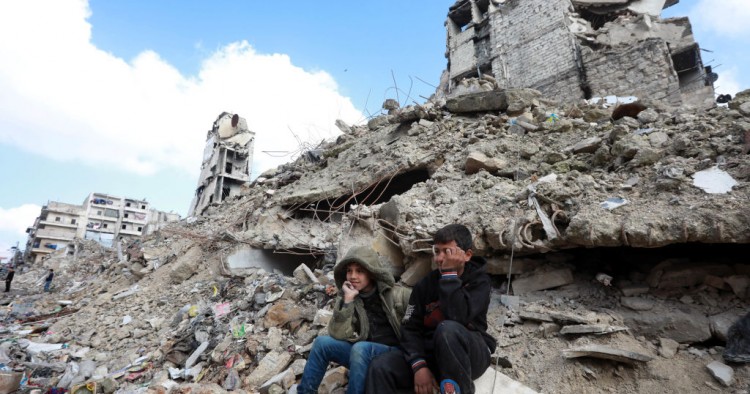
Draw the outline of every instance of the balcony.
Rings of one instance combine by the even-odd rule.
[[[137,223],[143,224],[147,223],[147,216],[145,213],[137,212],[126,211],[124,215],[123,214],[122,222]]]
[[[89,220],[96,219],[94,220],[99,220],[111,222],[117,222],[118,218],[119,217],[114,217],[97,214],[93,212],[89,214]]]
[[[78,225],[76,224],[69,223],[65,223],[61,221],[60,222],[54,221],[42,220],[38,223],[48,226],[52,226],[61,227],[65,228],[76,229]]]
[[[51,229],[41,229],[36,232],[35,236],[37,239],[41,239],[64,240],[69,241],[73,239],[76,235],[76,231],[62,231]]]
[[[121,229],[119,232],[119,234],[124,235],[129,235],[140,236],[142,235],[142,231],[138,231],[137,229]]]
[[[149,207],[148,203],[134,202],[125,202],[123,205],[123,209],[127,211],[142,212],[140,213],[146,212],[150,208]],[[146,208],[141,208],[141,207],[145,207]]]

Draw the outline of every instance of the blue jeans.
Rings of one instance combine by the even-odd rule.
[[[44,290],[45,292],[49,292],[51,283],[51,281],[45,281]]]
[[[370,361],[378,355],[397,348],[377,343],[364,341],[352,343],[335,339],[329,336],[320,336],[315,339],[306,364],[301,381],[297,389],[297,394],[316,394],[327,369],[329,362],[332,361],[349,369],[347,394],[364,394],[365,382]]]

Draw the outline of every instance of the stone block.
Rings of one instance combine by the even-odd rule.
[[[660,356],[670,359],[675,356],[679,348],[679,343],[669,338],[659,338],[660,346],[658,351]]]
[[[409,286],[413,286],[417,283],[424,277],[432,270],[432,258],[423,257],[418,259],[411,264],[406,270],[401,277],[401,282]]]
[[[565,268],[546,272],[536,273],[530,276],[516,279],[512,282],[513,293],[516,295],[522,295],[534,291],[549,289],[573,283],[573,275],[572,270]]]
[[[624,322],[635,335],[641,335],[649,337],[661,337],[670,338],[680,343],[697,343],[706,341],[712,337],[709,320],[700,310],[685,305],[684,310],[676,309],[666,313],[654,310],[648,311],[631,311],[624,309],[620,312]]]
[[[450,111],[456,113],[478,112],[497,111],[505,111],[508,106],[506,95],[501,91],[490,91],[486,92],[471,93],[455,97],[447,98],[445,107]]]
[[[246,379],[246,385],[253,387],[259,387],[259,386],[284,370],[291,360],[291,355],[287,352],[281,352],[271,351],[262,359],[258,365]]]
[[[333,312],[328,310],[320,309],[321,310],[317,310],[316,314],[313,320],[313,325],[316,326],[327,326],[330,321],[332,317]]]
[[[732,385],[734,372],[732,368],[718,361],[714,361],[707,365],[708,370],[712,375],[715,378],[720,382],[726,387],[730,387]]]
[[[621,297],[620,301],[622,306],[637,311],[647,311],[653,309],[656,303],[652,300],[638,297]]]
[[[750,278],[746,275],[733,275],[724,278],[726,282],[732,289],[732,290],[736,296],[742,298],[746,297],[747,293],[748,286],[750,285]]]
[[[492,158],[488,157],[482,153],[474,151],[469,153],[465,163],[465,173],[468,175],[474,174],[483,169],[491,173],[508,168],[508,164],[505,160],[497,158]]]
[[[319,393],[330,393],[337,389],[341,388],[347,385],[348,381],[348,372],[346,368],[341,366],[328,370],[325,375],[318,390]]]
[[[629,297],[637,295],[648,294],[650,287],[646,284],[623,284],[618,286],[624,296]]]
[[[491,366],[485,371],[485,373],[474,381],[475,389],[475,393],[490,394],[537,394],[537,392],[519,382],[514,380]]]

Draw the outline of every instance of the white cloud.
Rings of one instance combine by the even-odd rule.
[[[731,37],[735,39],[743,39],[737,36],[745,36],[745,38],[750,38],[750,8],[750,3],[746,0],[699,0],[697,4],[690,10],[689,17],[694,26],[699,26],[703,29],[714,32],[718,35],[722,36]]]
[[[730,94],[733,96],[738,92],[742,90],[739,75],[739,70],[735,67],[732,68],[723,70],[724,71],[719,72],[719,76],[718,80],[714,83],[716,94]]]
[[[8,249],[17,242],[20,249],[25,249],[26,229],[34,224],[35,219],[40,213],[42,207],[32,204],[25,204],[18,207],[7,209],[0,207],[0,235],[0,257],[9,257]]]
[[[177,168],[192,174],[198,173],[206,132],[222,111],[236,113],[245,118],[256,135],[254,174],[287,161],[291,156],[273,158],[262,151],[296,151],[300,147],[290,129],[303,141],[313,143],[339,134],[333,122],[340,118],[352,124],[362,118],[349,99],[338,93],[338,87],[330,75],[321,71],[313,72],[296,67],[288,56],[280,54],[259,54],[246,42],[228,44],[205,59],[197,77],[186,77],[154,52],[146,51],[128,62],[91,45],[91,28],[86,19],[90,13],[87,0],[25,0],[0,3],[0,56],[0,121],[0,139],[19,148],[59,160],[80,160],[92,166],[119,168],[141,174],[151,174],[162,168]]]

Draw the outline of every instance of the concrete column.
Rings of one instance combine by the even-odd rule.
[[[471,7],[472,19],[473,23],[478,24],[482,22],[482,14],[478,6],[477,5],[475,0],[471,0]]]
[[[461,32],[460,28],[452,19],[448,18],[445,23],[448,40],[450,43],[450,40],[458,34]]]

